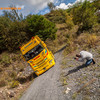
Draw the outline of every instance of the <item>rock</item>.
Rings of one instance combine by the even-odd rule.
[[[16,80],[17,80],[21,83],[23,83],[27,81],[28,79],[29,81],[32,76],[33,78],[33,71],[31,67],[29,66],[27,67],[23,70],[23,71],[18,73]]]
[[[67,95],[71,89],[67,87],[66,91],[65,92]]]
[[[10,98],[14,97],[15,94],[14,91],[9,91],[7,92]]]
[[[2,91],[0,91],[0,94],[2,94]]]

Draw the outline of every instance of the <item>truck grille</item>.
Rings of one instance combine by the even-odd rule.
[[[37,63],[36,64],[38,67],[39,68],[45,65],[48,61],[46,61],[43,59],[41,60]]]

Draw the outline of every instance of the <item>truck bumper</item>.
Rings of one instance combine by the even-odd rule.
[[[40,75],[55,65],[55,62],[53,58],[52,60],[47,63],[47,64],[43,66],[41,70],[36,69],[38,70],[36,71],[35,72],[35,73],[38,77]]]

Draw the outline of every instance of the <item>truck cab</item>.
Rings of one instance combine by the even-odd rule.
[[[32,38],[28,43],[27,43],[21,46],[20,49],[22,54],[22,58],[23,57],[26,62],[27,60],[27,62],[31,67],[37,76],[38,76],[46,71],[50,68],[55,65],[55,62],[53,54],[52,55],[51,51],[49,51],[45,43],[37,36],[33,37]]]

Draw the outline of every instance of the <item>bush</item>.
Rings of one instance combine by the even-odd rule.
[[[4,65],[9,65],[11,62],[11,60],[8,54],[7,53],[3,53],[1,57],[2,57],[0,63]]]
[[[6,32],[5,30],[5,37],[3,34],[3,36],[5,43],[6,48],[10,51],[13,51],[19,48],[20,44],[27,39],[25,30],[26,24],[23,22],[16,22],[18,21],[10,23],[9,22],[10,25],[7,30]],[[4,32],[1,33],[4,34]]]
[[[72,28],[74,25],[72,18],[72,16],[69,16],[67,12],[66,15],[66,21],[67,27],[68,29],[72,29]]]
[[[76,7],[73,9],[72,10],[73,19],[74,23],[80,25],[80,29],[83,30],[87,30],[93,27],[93,24],[94,26],[97,21],[97,17],[95,13],[96,9],[90,2],[86,0],[87,1],[85,1],[82,3],[77,7]]]
[[[27,35],[29,39],[30,38],[35,35],[37,35],[41,38],[43,38],[41,39],[45,41],[47,38],[55,39],[56,35],[55,32],[58,30],[55,28],[55,24],[51,22],[42,16],[40,15],[31,15],[27,17],[26,20],[28,24],[27,30],[28,30],[27,34],[28,33]]]
[[[65,50],[64,51],[65,55],[66,55],[73,52],[75,50],[76,50],[77,47],[76,46],[72,40],[70,39],[68,39],[67,44],[67,46]]]
[[[64,10],[58,9],[60,10],[54,10],[50,12],[50,13],[45,15],[46,18],[52,22],[60,24],[63,23],[67,22],[66,21],[66,11]]]
[[[27,25],[23,18],[22,19],[22,14],[19,15],[17,11],[15,10],[10,11],[12,12],[6,11],[5,10],[3,16],[0,16],[0,51],[2,51],[6,49],[10,51],[13,51],[19,48],[19,46],[23,41],[27,40],[26,33],[26,25]]]
[[[83,47],[84,48],[90,47],[88,48],[90,48],[95,46],[97,41],[98,41],[98,39],[96,35],[94,34],[89,34],[87,33],[86,35],[86,33],[82,35],[77,39],[77,43]]]
[[[2,87],[6,85],[6,81],[3,79],[1,80],[0,81],[0,87]]]
[[[5,35],[5,30],[7,32],[8,29],[6,28],[10,26],[8,25],[12,22],[8,19],[10,18],[0,16],[0,51],[7,49],[6,48],[4,39]]]
[[[10,88],[14,88],[19,86],[19,81],[13,81],[10,87]]]

